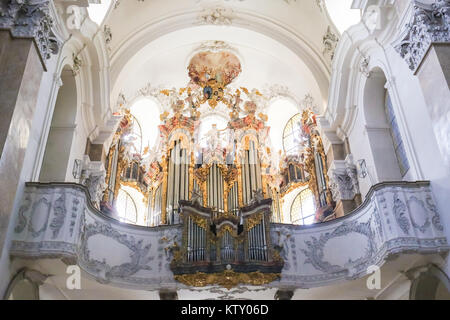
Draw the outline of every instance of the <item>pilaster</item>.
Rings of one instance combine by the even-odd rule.
[[[395,47],[396,51],[405,59],[409,67],[415,74],[419,80],[433,127],[433,129],[440,152],[446,166],[450,169],[450,127],[448,124],[450,117],[450,92],[449,88],[450,76],[450,0],[436,0],[433,4],[427,5],[415,0],[412,5],[412,13],[410,22],[406,25],[406,29],[401,39]]]

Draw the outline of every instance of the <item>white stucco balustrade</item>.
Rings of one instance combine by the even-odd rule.
[[[400,254],[417,253],[422,254],[444,252],[449,248],[431,190],[428,182],[391,182],[376,185],[371,188],[363,205],[347,216],[329,222],[308,226],[299,226],[280,224],[271,224],[272,243],[280,252],[285,262],[281,280],[267,285],[273,287],[307,288],[328,285],[345,280],[366,276],[368,267],[374,265],[380,266],[388,259]],[[28,183],[15,227],[10,255],[25,258],[65,258],[76,263],[88,274],[100,282],[122,287],[150,290],[168,286],[180,288],[185,286],[175,282],[169,267],[172,257],[170,249],[175,242],[180,245],[182,226],[163,226],[150,228],[124,224],[101,213],[91,205],[86,189],[82,185],[58,183],[43,184]]]

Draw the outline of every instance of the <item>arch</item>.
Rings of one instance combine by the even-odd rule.
[[[190,149],[191,144],[190,133],[188,130],[180,128],[171,133],[168,140],[168,150],[172,150],[175,146],[175,142],[180,141],[182,150],[183,149]]]
[[[399,156],[397,150],[398,145],[397,140],[402,141],[402,135],[395,119],[395,114],[391,107],[387,108],[387,102],[391,102],[388,91],[386,88],[387,79],[382,69],[378,67],[371,70],[371,75],[365,83],[362,94],[363,114],[365,122],[365,129],[378,181],[389,181],[402,180],[404,173],[401,169]]]
[[[236,10],[236,16],[233,20],[233,26],[259,33],[276,41],[291,51],[304,63],[314,77],[322,99],[322,105],[326,105],[328,99],[330,75],[330,67],[321,53],[315,48],[302,36],[281,23],[251,12]],[[125,71],[127,64],[137,52],[141,50],[147,45],[159,38],[171,33],[196,26],[195,22],[197,17],[198,12],[192,11],[190,12],[177,13],[148,23],[138,30],[126,37],[126,39],[118,45],[111,58],[111,80],[112,95],[116,94],[118,80]]]
[[[76,121],[79,101],[77,92],[78,90],[75,77],[70,66],[65,65],[61,73],[61,77],[62,85],[58,93],[49,131],[39,178],[40,182],[58,181],[63,182],[70,178],[72,166],[70,159],[72,145],[75,138]]]
[[[5,300],[39,300],[39,284],[29,278],[27,274],[28,272],[33,271],[26,268],[22,268],[15,274],[8,285],[3,298]]]
[[[426,271],[422,272],[417,278],[412,281],[410,291],[410,300],[450,300],[450,280],[446,274],[438,267],[432,264],[427,267]]]

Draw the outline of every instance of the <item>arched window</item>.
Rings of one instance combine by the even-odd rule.
[[[159,132],[158,126],[160,123],[159,117],[155,117],[155,112],[159,112],[159,108],[155,101],[151,99],[141,99],[134,103],[130,110],[134,123],[133,130],[127,139],[133,141],[135,152],[143,155],[145,148],[152,148],[156,143]]]
[[[386,92],[385,106],[385,110],[388,124],[389,124],[395,153],[401,174],[403,178],[408,171],[410,166],[407,158],[403,142],[400,133],[395,114],[393,109],[392,102],[390,96],[388,92]]]
[[[301,127],[301,114],[296,114],[288,121],[284,129],[283,134],[283,144],[284,152],[288,155],[298,154],[301,149],[301,140],[300,140],[302,128]]]
[[[300,192],[296,197],[292,203],[290,213],[291,219],[291,223],[299,225],[309,225],[314,223],[316,207],[315,209],[315,203],[314,196],[310,188],[306,188]]]
[[[273,148],[272,152],[277,153],[280,151],[283,151],[283,129],[288,121],[299,112],[299,109],[296,103],[295,103],[290,99],[283,97],[278,97],[270,103],[267,109],[267,114],[268,118],[267,125],[271,128],[269,133],[272,147]]]
[[[131,196],[126,190],[120,189],[118,195],[116,203],[116,207],[118,215],[120,220],[124,222],[135,224],[137,223],[137,208],[135,202]]]

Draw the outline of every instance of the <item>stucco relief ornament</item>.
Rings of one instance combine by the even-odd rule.
[[[433,213],[432,222],[435,228],[440,231],[443,232],[443,226],[441,223],[439,214],[432,198],[430,194],[428,194],[425,200],[426,202],[427,208]]]
[[[301,106],[302,105],[304,109],[308,109],[312,110],[315,114],[320,114],[320,111],[311,93],[307,93],[304,98],[301,102]]]
[[[213,52],[228,51],[236,51],[236,49],[226,42],[217,40],[208,40],[210,41],[205,41],[200,44],[195,51],[209,51]]]
[[[75,77],[76,76],[80,73],[81,68],[83,64],[82,60],[80,59],[78,55],[73,54],[72,56],[73,58],[73,62],[72,73]]]
[[[371,72],[369,69],[370,57],[362,57],[364,58],[360,61],[359,70],[364,76],[368,78],[371,76]]]
[[[324,44],[323,55],[326,56],[330,56],[330,59],[333,60],[334,54],[339,38],[337,35],[332,32],[330,26],[329,26],[324,36],[323,37],[323,46]]]
[[[349,176],[347,172],[338,172],[337,170],[333,170],[330,179],[330,186],[333,198],[334,201],[345,200],[353,200],[355,195],[354,184],[351,177]]]
[[[50,228],[53,232],[52,235],[52,239],[56,239],[59,234],[60,231],[65,222],[67,212],[65,203],[66,199],[65,193],[64,190],[55,202],[53,206],[54,216],[50,224]]]
[[[202,195],[201,191],[198,186],[193,188],[195,189],[192,192],[191,198],[190,200],[192,205],[201,205]]]
[[[91,200],[93,204],[97,207],[99,207],[101,199],[102,199],[104,190],[105,190],[107,186],[105,182],[106,173],[103,171],[99,172],[96,172],[90,173],[88,178],[84,181],[84,183],[88,189]]]
[[[16,234],[17,233],[21,233],[25,228],[27,224],[27,217],[25,216],[25,212],[28,211],[32,203],[31,199],[29,195],[27,195],[24,200],[22,205],[19,210],[18,215],[18,221],[16,226],[14,230]]]
[[[57,54],[60,45],[52,31],[53,21],[49,13],[49,0],[4,0],[0,2],[0,29],[9,29],[13,37],[20,38],[33,38],[44,61],[50,58],[51,54]]]
[[[103,31],[105,39],[105,42],[109,51],[111,50],[110,44],[112,40],[112,33],[111,28],[107,25],[104,26],[104,31]]]
[[[221,7],[218,7],[214,8],[208,8],[204,9],[202,13],[199,15],[198,19],[200,24],[226,25],[230,25],[232,24],[233,14],[233,10],[230,8]]]
[[[331,273],[340,272],[344,270],[354,268],[357,270],[364,270],[365,265],[369,264],[375,252],[375,244],[374,233],[371,227],[371,221],[360,223],[356,220],[343,223],[331,232],[321,234],[319,238],[313,237],[309,240],[305,241],[306,249],[301,249],[307,258],[305,262],[312,264],[314,268],[325,273]],[[352,233],[357,233],[367,237],[367,246],[364,251],[364,254],[353,260],[349,257],[347,262],[343,265],[335,265],[325,260],[324,250],[327,242],[335,238],[345,236]]]
[[[358,176],[357,168],[353,161],[353,156],[350,154],[346,160],[346,172],[349,177],[350,177],[353,187],[353,191],[354,195],[359,194],[360,192]]]
[[[409,235],[409,231],[411,227],[410,223],[406,215],[407,215],[407,208],[405,204],[400,199],[396,193],[393,196],[393,208],[394,216],[398,225],[405,234]]]
[[[275,231],[273,236],[274,242],[274,248],[276,253],[282,258],[284,262],[284,266],[283,270],[286,271],[290,270],[291,267],[290,262],[290,242],[293,238],[288,229],[282,228],[278,231]]]
[[[253,190],[253,196],[249,204],[255,204],[260,203],[263,199],[264,201],[264,195],[262,189],[256,189],[258,190]]]
[[[96,221],[95,224],[90,224],[85,226],[85,230],[82,237],[82,242],[80,248],[80,262],[88,271],[102,278],[102,280],[107,282],[113,279],[130,279],[131,276],[141,270],[152,270],[149,264],[155,258],[150,255],[151,243],[144,246],[143,239],[136,240],[134,236],[123,234],[114,229],[108,224],[103,224]],[[117,242],[125,246],[129,249],[129,262],[126,262],[119,265],[111,266],[103,259],[102,261],[98,260],[93,257],[88,245],[88,240],[93,236],[97,235],[100,234]]]
[[[424,57],[431,43],[436,42],[450,42],[450,0],[438,0],[430,5],[423,4],[414,0],[413,9],[412,21],[406,25],[406,33],[398,43],[394,45],[395,50],[405,59],[410,69],[415,71]]]

